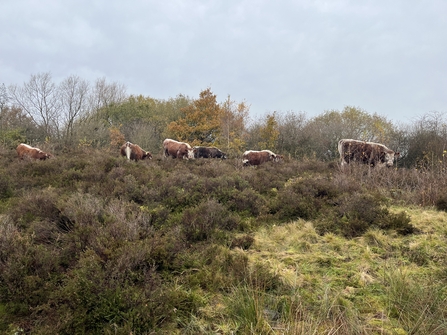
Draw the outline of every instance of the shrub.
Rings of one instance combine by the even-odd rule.
[[[321,203],[316,199],[303,196],[303,195],[294,193],[291,189],[286,189],[278,193],[277,199],[272,207],[271,212],[275,214],[279,220],[295,220],[299,218],[307,220],[311,219],[316,218],[318,212],[321,207]]]
[[[251,188],[262,195],[267,194],[270,190],[274,188],[278,189],[282,188],[286,180],[287,180],[297,173],[292,170],[286,169],[282,169],[280,164],[267,163],[257,167],[252,167],[244,168],[241,174],[242,178],[248,182]]]
[[[341,233],[347,237],[356,237],[362,235],[371,225],[375,225],[379,226],[389,213],[387,209],[383,206],[382,201],[378,196],[376,196],[364,193],[356,193],[349,196],[345,196],[340,200],[340,204],[338,208],[339,217],[339,221],[341,225]]]
[[[101,199],[90,194],[78,192],[73,194],[65,201],[60,201],[61,213],[70,221],[77,225],[84,226],[94,225],[100,221],[104,212],[103,207],[104,209],[103,203]]]
[[[226,209],[224,206],[213,199],[208,199],[195,207],[186,209],[183,213],[181,220],[182,229],[187,241],[193,242],[206,240],[213,238],[217,230],[232,230],[238,227],[238,218]]]
[[[418,230],[410,223],[411,219],[409,215],[404,212],[401,212],[396,214],[388,213],[378,225],[382,229],[391,229],[395,230],[398,234],[402,235],[406,235],[418,232]]]
[[[0,170],[0,200],[8,199],[9,198],[13,196],[13,186],[12,181],[8,173],[4,170]]]
[[[322,211],[322,218],[316,221],[314,225],[317,232],[322,235],[329,232],[343,235],[348,238],[358,237],[364,233],[372,226],[381,227],[385,222],[389,222],[389,211],[383,204],[383,199],[378,196],[367,193],[357,192],[353,194],[346,194],[333,199],[333,203],[337,205],[331,208],[327,208],[326,211]]]
[[[285,188],[278,192],[278,196],[272,209],[272,213],[277,213],[277,217],[281,220],[293,220],[299,218],[305,219],[306,220],[315,219],[323,208],[329,206],[333,206],[333,199],[338,193],[336,188],[330,180],[325,178],[311,178],[307,179],[299,177],[299,178],[290,180],[286,183]]]
[[[250,188],[247,188],[241,191],[233,190],[231,197],[226,204],[230,211],[235,211],[253,216],[257,216],[266,211],[266,201],[263,196],[262,196],[254,190]]]
[[[223,292],[246,280],[246,276],[248,272],[248,265],[249,263],[247,254],[239,250],[232,250],[224,245],[219,245],[207,242],[194,245],[185,252],[177,257],[175,261],[177,264],[177,270],[185,274],[183,282],[187,283],[192,287],[199,287],[213,291],[218,291]]]
[[[447,193],[446,195],[444,191],[436,200],[435,203],[435,207],[436,205],[437,210],[442,211],[443,211],[447,212]]]
[[[57,190],[53,188],[48,188],[43,190],[35,189],[27,192],[20,198],[14,199],[9,213],[14,221],[18,223],[21,228],[26,228],[34,220],[47,220],[51,222],[58,222],[60,218],[60,212],[58,208],[59,195]]]

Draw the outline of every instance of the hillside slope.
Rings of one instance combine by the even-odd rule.
[[[0,162],[0,327],[1,333],[60,334],[345,334],[443,334],[447,332],[446,311],[446,213],[418,205],[424,202],[433,204],[442,192],[442,184],[429,184],[438,177],[405,170],[369,171],[362,166],[342,173],[336,164],[310,160],[265,164],[256,168],[243,168],[240,159],[183,161],[156,157],[150,161],[128,162],[114,153],[88,150],[57,155],[55,159],[39,162],[18,161],[12,154]]]

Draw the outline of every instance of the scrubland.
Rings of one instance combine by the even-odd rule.
[[[342,172],[337,162],[324,162],[313,159],[295,160],[287,159],[277,164],[269,163],[256,167],[243,167],[240,159],[183,161],[163,158],[155,153],[151,161],[128,162],[115,152],[87,149],[56,153],[56,158],[45,161],[19,161],[12,152],[2,148],[0,166],[0,333],[9,334],[415,334],[447,334],[447,215],[446,180],[443,169],[428,171],[401,168],[376,170],[354,165]]]

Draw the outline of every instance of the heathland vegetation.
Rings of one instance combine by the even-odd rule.
[[[272,113],[252,122],[249,118],[248,105],[227,99],[221,104],[208,88],[196,100],[181,95],[167,101],[126,95],[122,86],[98,80],[93,86],[73,76],[56,86],[48,74],[38,74],[23,85],[0,89],[0,333],[11,334],[441,334],[447,333],[447,260],[447,200],[446,161],[447,130],[443,113],[431,112],[408,125],[394,125],[384,117],[350,106],[341,111],[327,111],[309,120],[304,113]],[[394,168],[380,169],[352,165],[341,172],[335,145],[340,138],[354,138],[379,142],[402,153]],[[163,158],[161,144],[166,136],[194,144],[218,146],[230,156],[229,160],[180,160]],[[286,157],[279,163],[270,162],[255,168],[242,166],[241,153],[247,149],[269,149]],[[127,139],[152,152],[153,159],[132,163],[119,156],[118,147]],[[22,141],[52,153],[54,158],[44,161],[19,161],[14,149]]]

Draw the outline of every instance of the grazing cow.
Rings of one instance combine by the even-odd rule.
[[[163,142],[164,153],[165,157],[169,157],[183,159],[194,159],[194,150],[189,144],[184,142],[180,142],[170,139],[165,139]]]
[[[195,158],[218,158],[225,159],[227,158],[226,154],[217,148],[215,147],[194,146],[193,148],[194,150],[194,154]]]
[[[377,143],[361,141],[350,139],[341,139],[338,143],[338,149],[340,156],[342,166],[351,162],[357,162],[370,165],[368,166],[378,166],[380,167],[385,166],[389,167],[393,166],[394,159],[400,155],[399,153],[389,149],[384,145]]]
[[[128,160],[133,160],[135,161],[147,159],[152,159],[152,156],[150,152],[147,152],[141,149],[141,147],[135,144],[129,143],[131,142],[127,142],[121,147],[120,152],[122,156],[126,156]]]
[[[51,154],[44,152],[38,148],[32,147],[26,144],[22,143],[17,146],[16,150],[19,158],[23,160],[25,158],[27,158],[37,160],[45,160],[50,158],[53,157]]]
[[[283,158],[283,156],[279,155],[277,155],[271,151],[270,150],[266,150],[258,151],[248,150],[250,151],[245,151],[243,155],[243,164],[244,166],[253,165],[259,165],[269,161],[272,161],[277,162]]]

